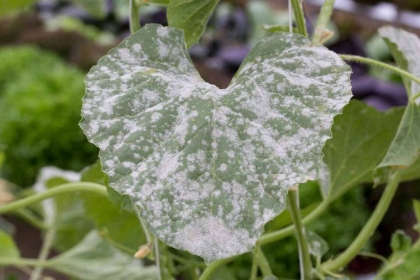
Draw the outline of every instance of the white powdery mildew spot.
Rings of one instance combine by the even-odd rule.
[[[238,230],[231,227],[221,220],[215,217],[209,217],[199,219],[193,222],[175,234],[174,241],[174,246],[180,248],[184,248],[188,247],[190,252],[197,255],[202,256],[206,255],[207,263],[219,259],[224,258],[228,255],[236,255],[242,253],[245,248],[251,249],[257,239],[250,239],[246,231],[244,230]]]
[[[111,186],[121,193],[129,195],[143,210],[143,216],[157,236],[170,245],[201,256],[208,262],[249,251],[262,233],[264,224],[279,214],[285,206],[285,195],[292,186],[318,177],[319,166],[322,161],[322,148],[330,133],[333,117],[340,112],[350,98],[350,70],[338,56],[322,47],[313,47],[307,39],[294,34],[277,34],[265,39],[250,53],[229,87],[221,90],[202,81],[189,58],[181,30],[155,25],[147,25],[103,58],[91,71],[86,78],[87,95],[84,99],[82,127],[91,142],[100,147],[100,156]],[[271,49],[269,53],[260,50],[267,47]]]

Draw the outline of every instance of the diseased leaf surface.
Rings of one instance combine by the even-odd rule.
[[[188,47],[190,47],[194,44],[198,42],[205,29],[210,16],[211,15],[219,0],[170,0],[167,9],[167,17],[169,25],[184,30],[185,38]]]
[[[285,194],[291,186],[315,178],[322,158],[321,148],[329,137],[333,117],[338,114],[350,98],[349,67],[335,54],[320,46],[313,47],[306,38],[295,34],[277,33],[257,44],[245,60],[229,87],[223,90],[202,81],[190,60],[181,30],[157,25],[147,25],[114,49],[91,70],[86,79],[87,94],[84,99],[82,127],[89,139],[101,149],[100,156],[104,170],[109,176],[109,185],[120,193],[128,195],[142,208],[142,214],[153,232],[167,244],[200,255],[208,262],[249,251],[261,234],[265,223],[279,214],[285,207]]]
[[[414,161],[420,150],[420,98],[416,97],[420,94],[420,85],[406,78],[402,78],[408,93],[409,101],[405,112],[396,135],[386,155],[377,167],[396,166],[401,166],[406,167],[411,165]],[[420,78],[420,39],[414,34],[392,27],[384,27],[379,30],[379,33],[384,39],[391,51],[399,67]]]

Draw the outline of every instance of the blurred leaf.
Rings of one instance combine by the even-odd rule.
[[[420,65],[418,62],[420,59],[420,40],[417,35],[391,26],[387,26],[379,29],[379,34],[384,40],[391,52],[398,66],[403,69],[409,72],[415,76],[420,78]],[[420,93],[420,85],[413,81],[407,78],[403,77],[403,81],[407,91],[410,99],[412,99],[415,95]]]
[[[228,267],[224,266],[223,266],[219,268],[211,275],[210,279],[213,280],[221,280],[219,279],[228,280],[236,280],[236,279],[232,272]]]
[[[56,228],[56,233],[54,243],[54,247],[60,251],[64,251],[74,246],[80,242],[86,234],[94,228],[93,222],[86,218],[80,192],[75,193],[69,193],[65,195],[60,195],[42,202],[44,213],[44,222],[48,225],[53,224]],[[53,167],[43,167],[40,171],[37,181],[34,187],[36,191],[40,192],[71,182],[79,181],[80,177],[78,173],[70,171],[66,171]]]
[[[420,106],[410,102],[407,106],[395,137],[392,142],[386,155],[378,166],[380,168],[390,166],[405,168],[411,165],[419,154],[420,146]]]
[[[420,223],[420,201],[415,199],[413,201],[413,206],[416,218],[418,223]]]
[[[410,237],[405,234],[404,232],[399,230],[392,235],[391,246],[393,250],[393,254],[389,258],[388,263],[380,270],[378,275],[382,276],[382,280],[416,280],[420,279],[420,239],[411,247],[412,242]]]
[[[169,4],[170,0],[139,0],[146,4],[153,4],[167,6]]]
[[[106,1],[104,0],[73,0],[75,3],[82,7],[92,16],[98,18],[104,18],[106,15]]]
[[[206,28],[208,20],[219,0],[171,0],[167,8],[167,17],[169,25],[170,26],[185,30],[184,31],[185,39],[188,48],[198,42],[201,36],[204,32]]]
[[[342,114],[337,116],[332,127],[333,138],[327,141],[323,150],[324,154],[324,161],[328,166],[330,178],[330,194],[335,194],[341,190],[353,185],[363,182],[372,181],[372,173],[385,154],[396,132],[399,122],[403,113],[402,108],[394,109],[384,112],[380,112],[373,108],[359,101],[352,100],[344,109]]]
[[[391,242],[391,247],[394,253],[395,252],[406,252],[409,250],[410,250],[412,243],[411,237],[407,235],[404,231],[400,230],[398,230],[392,235]]]
[[[114,248],[98,236],[98,233],[93,231],[88,234],[78,245],[66,252],[54,258],[49,261],[48,267],[66,274],[72,277],[85,280],[113,280],[117,279],[132,280],[138,279],[147,280],[157,279],[156,267],[152,266],[144,267],[140,261],[130,256],[124,254]]]
[[[36,2],[36,0],[0,0],[0,16],[6,15],[12,12],[15,12],[23,9],[28,7]]]
[[[271,275],[264,277],[263,280],[279,280],[276,276],[272,275]]]
[[[85,215],[94,221],[97,229],[114,241],[132,249],[137,250],[140,245],[146,243],[145,237],[139,222],[138,218],[135,213],[126,211],[125,209],[129,208],[127,205],[123,206],[127,201],[120,195],[113,193],[114,200],[121,206],[119,207],[113,204],[109,199],[86,193],[83,196]],[[81,181],[99,183],[103,184],[106,179],[105,175],[102,171],[100,163],[95,163],[95,164],[84,169],[82,173]]]
[[[412,164],[420,149],[420,95],[420,85],[410,79],[403,77],[403,81],[407,91],[409,99],[409,103],[402,119],[396,135],[387,153],[382,161],[378,166],[379,168],[388,166],[407,167]],[[388,46],[398,66],[403,69],[409,72],[415,76],[420,77],[420,48],[420,40],[417,35],[404,31],[404,30],[388,26],[379,29],[379,33]]]
[[[2,230],[0,230],[0,249],[1,247],[0,254],[0,258],[4,257],[5,258],[18,258],[20,257],[20,253],[12,237]]]
[[[328,252],[329,248],[328,244],[323,238],[313,231],[308,231],[307,229],[306,234],[306,236],[308,244],[309,249],[309,253],[313,256],[319,261],[320,261],[323,255]]]

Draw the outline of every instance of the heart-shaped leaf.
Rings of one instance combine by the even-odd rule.
[[[86,77],[87,92],[84,101],[81,126],[91,142],[98,146],[104,171],[109,175],[109,185],[120,193],[129,195],[142,209],[142,214],[153,232],[167,244],[200,255],[208,262],[249,251],[261,234],[265,223],[279,214],[285,208],[285,196],[290,186],[316,178],[321,161],[323,145],[330,136],[330,129],[334,116],[339,113],[350,98],[350,68],[335,54],[320,46],[312,46],[306,38],[295,34],[277,33],[261,41],[248,55],[228,89],[220,89],[203,81],[190,60],[181,30],[157,25],[147,25],[102,58]]]

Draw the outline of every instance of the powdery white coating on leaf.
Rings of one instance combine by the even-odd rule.
[[[262,233],[264,224],[279,214],[285,207],[285,196],[289,188],[296,184],[316,178],[322,155],[321,149],[329,136],[333,119],[350,99],[350,68],[335,54],[322,47],[313,47],[307,39],[295,34],[277,33],[258,44],[245,60],[229,87],[223,90],[202,81],[189,58],[182,32],[178,29],[156,25],[146,25],[99,61],[86,78],[87,93],[84,99],[82,127],[90,141],[100,147],[100,157],[111,186],[121,193],[129,195],[142,209],[142,214],[153,232],[167,244],[203,257],[208,262],[250,251]]]

